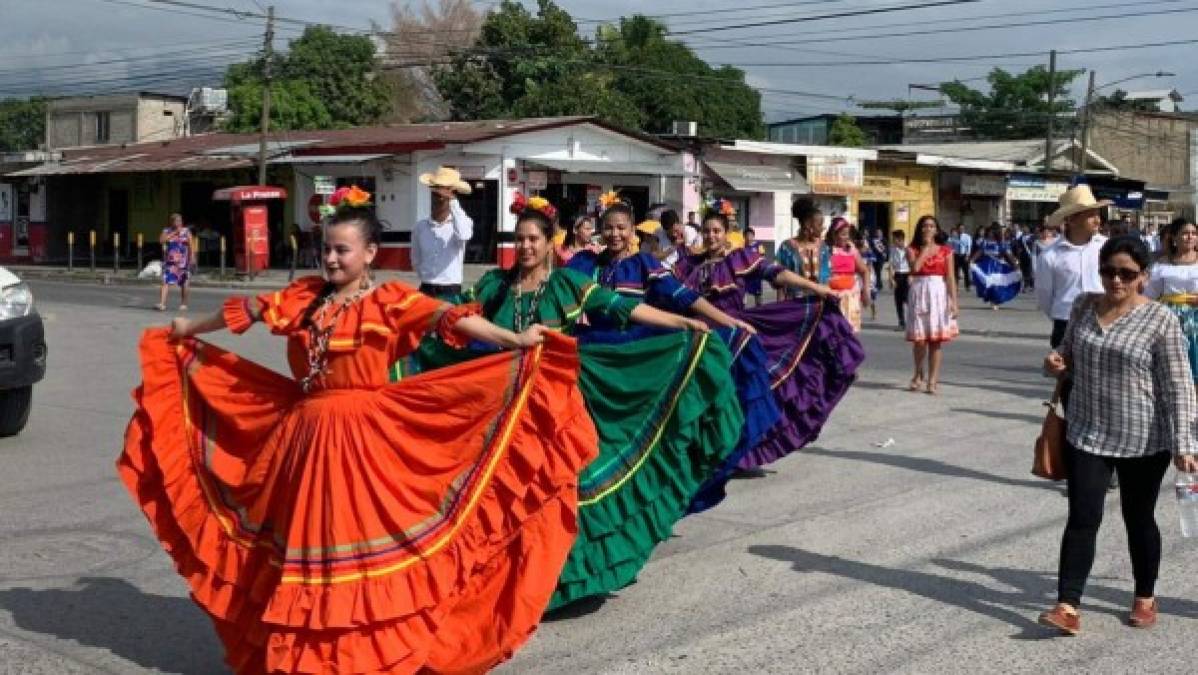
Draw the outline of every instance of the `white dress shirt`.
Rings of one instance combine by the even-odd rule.
[[[473,233],[473,222],[456,200],[450,201],[450,214],[446,221],[438,222],[428,217],[417,222],[412,234],[411,257],[413,268],[422,283],[438,285],[460,285],[462,281],[465,248]]]
[[[1040,255],[1035,272],[1036,285],[1035,290],[1039,308],[1051,319],[1069,321],[1074,300],[1082,293],[1104,293],[1099,272],[1099,251],[1108,238],[1095,234],[1087,244],[1080,246],[1073,245],[1065,236],[1061,236]]]

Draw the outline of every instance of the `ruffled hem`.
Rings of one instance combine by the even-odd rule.
[[[481,316],[481,307],[477,302],[453,306],[449,304],[437,320],[435,329],[438,336],[448,345],[456,349],[465,348],[470,342],[470,338],[459,333],[455,329],[458,322],[469,316]]]
[[[718,329],[717,333],[726,341],[733,356],[732,376],[736,385],[737,395],[745,420],[740,438],[734,451],[727,457],[716,471],[699,489],[688,508],[688,514],[700,513],[717,505],[726,497],[726,486],[743,459],[756,447],[782,417],[770,387],[768,372],[768,359],[758,337],[732,329]]]
[[[774,341],[769,352],[772,370],[787,372],[779,360],[784,357],[794,359],[793,341],[807,341],[792,371],[784,377],[775,377],[773,391],[782,418],[767,434],[765,438],[740,461],[739,468],[750,469],[766,465],[804,447],[818,438],[823,426],[856,379],[856,372],[865,359],[865,353],[850,324],[840,313],[838,302],[811,297],[787,301],[744,312],[741,318],[778,338],[787,334],[779,332],[779,326],[785,325],[787,317],[794,316],[797,324],[800,317],[809,312],[818,312],[807,336],[791,330],[789,347]]]
[[[657,446],[650,449],[641,464],[604,480],[613,485],[606,491],[584,488],[579,511],[580,534],[564,567],[549,609],[555,609],[585,597],[616,591],[632,583],[658,543],[671,536],[673,525],[684,516],[697,491],[735,448],[745,421],[729,378],[730,356],[722,343],[705,336],[678,334],[650,340],[703,340],[705,345],[696,355],[691,374],[675,384],[678,400],[671,414],[660,422],[662,429]],[[597,345],[584,345],[581,352],[584,365],[580,386],[589,402],[602,395],[588,372],[587,363],[597,360],[627,364],[629,350]],[[596,422],[601,434],[601,451],[593,466],[602,465],[609,447],[625,450],[627,438],[602,440],[606,424],[618,425],[621,421],[598,418]]]
[[[534,630],[576,532],[577,475],[596,452],[594,430],[573,385],[578,363],[566,338],[552,337],[524,377],[555,385],[540,388],[526,378],[527,408],[514,419],[507,451],[497,457],[490,479],[478,486],[474,503],[440,549],[420,551],[406,568],[344,583],[289,583],[290,565],[280,566],[277,546],[268,532],[251,538],[226,521],[218,506],[211,504],[193,454],[184,417],[196,414],[206,392],[193,382],[198,373],[187,370],[192,359],[203,369],[223,370],[250,389],[262,408],[253,419],[237,420],[237,432],[264,442],[299,397],[294,383],[228,353],[198,342],[168,343],[165,331],[148,331],[141,344],[144,383],[135,393],[136,411],[127,431],[125,450],[118,462],[120,476],[191,588],[193,598],[212,616],[226,649],[226,661],[236,672],[410,672],[425,666],[443,670],[483,670],[508,657]],[[481,363],[432,377],[464,377]]]
[[[242,334],[252,327],[254,320],[250,306],[250,298],[242,296],[234,296],[225,300],[222,307],[222,312],[226,325],[230,331],[236,334]]]

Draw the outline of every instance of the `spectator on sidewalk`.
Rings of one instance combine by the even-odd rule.
[[[1172,455],[1178,471],[1198,472],[1198,441],[1195,437],[1195,422],[1198,412],[1185,339],[1179,321],[1167,308],[1141,295],[1147,281],[1152,255],[1137,234],[1112,238],[1099,249],[1099,273],[1104,292],[1081,294],[1073,304],[1072,315],[1059,347],[1045,359],[1045,370],[1059,377],[1069,375],[1074,383],[1070,405],[1066,408],[1067,433],[1065,462],[1068,470],[1068,518],[1061,544],[1057,605],[1040,616],[1039,622],[1073,636],[1080,631],[1079,605],[1093,562],[1108,483],[1117,474],[1134,578],[1134,598],[1127,622],[1131,627],[1148,628],[1157,621],[1157,604],[1153,594],[1161,559],[1161,536],[1153,515],[1161,484]]]
[[[169,217],[167,226],[160,235],[159,242],[163,248],[163,272],[159,303],[155,306],[158,311],[165,311],[170,286],[174,285],[179,287],[181,296],[179,310],[187,311],[188,287],[191,271],[195,267],[197,252],[190,230],[184,224],[181,214],[173,212]]]
[[[1101,210],[1112,202],[1096,200],[1088,185],[1082,184],[1070,189],[1061,196],[1058,209],[1049,216],[1047,223],[1051,228],[1063,227],[1063,234],[1041,254],[1036,293],[1038,306],[1052,322],[1050,345],[1055,349],[1064,337],[1074,300],[1080,293],[1099,293],[1104,289],[1098,273],[1100,248],[1108,240],[1098,233],[1102,223]]]
[[[963,280],[965,290],[971,289],[971,281],[969,267],[969,260],[973,250],[973,237],[965,231],[962,225],[958,224],[953,230],[948,242],[953,251],[954,273]]]
[[[473,222],[458,203],[457,194],[471,194],[471,186],[461,179],[459,172],[447,167],[439,167],[436,172],[422,174],[418,180],[431,189],[432,204],[431,217],[417,222],[412,234],[411,257],[413,267],[420,281],[420,293],[443,300],[461,294],[465,248],[473,233]]]

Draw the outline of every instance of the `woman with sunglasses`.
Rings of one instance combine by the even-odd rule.
[[[1069,376],[1074,382],[1067,415],[1068,519],[1061,544],[1057,605],[1040,615],[1039,622],[1072,636],[1080,631],[1079,605],[1095,555],[1095,544],[1111,474],[1117,474],[1134,578],[1134,598],[1128,620],[1130,627],[1148,628],[1158,620],[1154,589],[1161,558],[1161,538],[1154,516],[1156,500],[1171,457],[1179,471],[1198,472],[1195,389],[1186,353],[1187,345],[1178,319],[1165,307],[1140,295],[1149,278],[1150,252],[1138,236],[1118,236],[1104,243],[1099,254],[1099,273],[1105,293],[1084,294],[1076,298],[1062,344],[1044,360],[1046,371],[1059,377]]]
[[[1198,226],[1186,219],[1180,218],[1171,223],[1162,239],[1165,245],[1162,251],[1162,258],[1154,265],[1145,293],[1148,297],[1156,299],[1166,306],[1178,317],[1187,340],[1191,373],[1198,381]]]

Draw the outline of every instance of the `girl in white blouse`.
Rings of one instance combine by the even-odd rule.
[[[1166,246],[1161,260],[1152,267],[1152,273],[1144,292],[1148,297],[1157,299],[1171,310],[1180,320],[1187,342],[1191,375],[1198,381],[1198,227],[1187,219],[1179,218],[1169,225],[1167,236],[1162,238]]]

